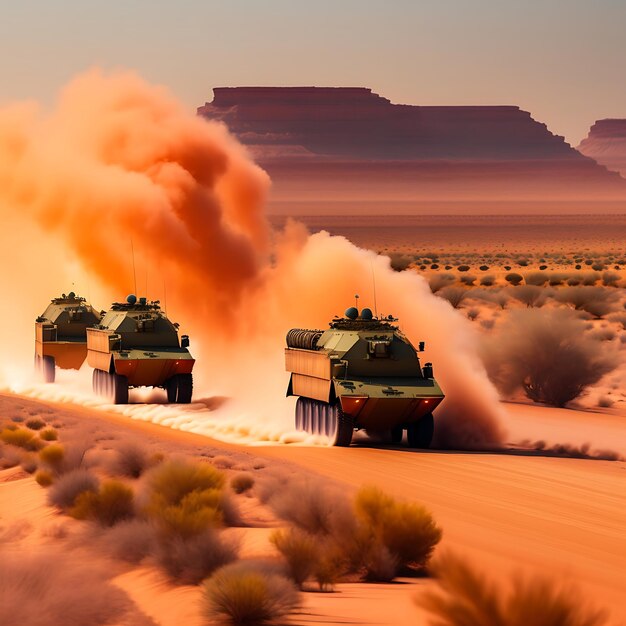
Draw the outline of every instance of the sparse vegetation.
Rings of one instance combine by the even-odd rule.
[[[492,341],[485,342],[484,360],[491,378],[504,393],[510,393],[520,387],[531,400],[562,407],[580,395],[588,386],[597,382],[617,365],[617,356],[585,333],[585,323],[564,310],[552,310],[526,309],[512,312]]]
[[[235,493],[240,494],[249,491],[254,485],[254,478],[251,473],[245,472],[241,472],[232,478],[230,483],[232,488]]]
[[[115,457],[110,469],[114,474],[131,478],[138,478],[152,465],[152,460],[147,450],[139,444],[132,442],[124,442],[117,447],[115,451]]]
[[[289,573],[294,582],[300,587],[310,577],[314,570],[318,560],[318,546],[314,537],[298,529],[291,528],[287,530],[279,530],[274,532],[270,539],[273,544],[285,559],[289,568]]]
[[[52,427],[48,427],[40,431],[39,436],[42,440],[50,442],[51,441],[56,441],[58,438],[58,434],[56,430]]]
[[[38,431],[46,426],[46,422],[39,418],[30,418],[25,421],[26,427],[32,430]]]
[[[63,509],[68,509],[72,507],[80,494],[87,491],[97,492],[99,484],[97,477],[88,471],[83,469],[75,469],[63,475],[57,479],[48,491],[48,503]]]
[[[25,449],[25,450],[34,451],[40,448],[43,444],[35,435],[32,431],[22,428],[12,428],[7,425],[0,433],[0,441],[5,443],[11,445]]]
[[[94,521],[103,526],[112,526],[121,521],[131,518],[134,513],[134,494],[132,489],[120,481],[114,480],[107,480],[100,485],[98,491],[86,490],[79,494],[69,512],[73,518]]]
[[[545,579],[538,578],[526,579],[516,578],[507,592],[487,580],[458,557],[447,555],[434,562],[433,569],[439,589],[415,597],[415,602],[430,613],[433,618],[430,624],[440,626],[526,626],[601,626],[607,623],[607,613],[588,608],[579,594]]]
[[[299,606],[298,592],[290,581],[276,573],[265,571],[257,565],[240,562],[220,568],[204,585],[203,593],[206,618],[210,620],[220,620],[234,626],[249,626],[253,624],[261,625],[280,622]]]
[[[35,475],[35,479],[38,484],[43,487],[47,487],[51,485],[54,480],[54,476],[50,471],[46,470],[38,470]]]

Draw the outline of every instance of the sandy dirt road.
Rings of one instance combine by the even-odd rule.
[[[468,556],[496,580],[509,571],[522,570],[533,576],[543,574],[557,578],[565,585],[575,584],[594,604],[609,607],[616,625],[626,622],[626,463],[598,460],[559,458],[509,451],[502,453],[416,452],[400,448],[389,449],[370,445],[354,445],[350,449],[294,446],[264,446],[249,448],[222,443],[191,433],[179,431],[101,411],[72,406],[75,411],[127,425],[156,437],[199,445],[210,440],[211,445],[290,462],[342,482],[350,489],[367,483],[377,485],[396,496],[424,503],[431,509],[444,530],[443,549],[452,549]],[[509,413],[509,429],[535,439],[550,435],[549,441],[577,443],[599,437],[596,447],[610,447],[623,453],[626,446],[626,419],[618,415],[599,415],[517,405]]]

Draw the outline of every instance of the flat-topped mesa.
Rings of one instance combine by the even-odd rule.
[[[626,178],[626,119],[604,119],[595,122],[591,128],[588,135],[577,148],[581,153],[595,160],[612,171],[620,173],[622,177]]]
[[[546,126],[533,120],[529,113],[516,106],[418,106],[394,104],[367,88],[303,87],[223,87],[214,89],[214,100],[197,109],[200,115],[225,122],[244,144],[259,146],[280,146],[292,153],[295,145],[305,153],[355,159],[491,159],[504,160],[557,158],[574,160],[582,158],[563,139],[550,133]]]

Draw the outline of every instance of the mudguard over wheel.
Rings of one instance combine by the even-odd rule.
[[[419,421],[409,424],[407,428],[408,447],[425,449],[430,447],[434,432],[434,421],[432,413],[429,413],[421,418]]]
[[[295,419],[296,430],[303,431],[316,435],[324,435],[330,439],[331,445],[344,447],[350,445],[354,429],[353,419],[341,410],[339,401],[331,404],[303,397],[299,397],[296,404]]]

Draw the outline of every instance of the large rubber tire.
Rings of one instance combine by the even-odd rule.
[[[177,402],[181,404],[186,404],[191,403],[193,392],[193,381],[192,374],[180,374],[176,377],[178,378],[178,383]]]
[[[434,421],[432,413],[423,416],[418,422],[410,423],[407,428],[407,437],[409,447],[414,448],[426,449],[430,447],[434,432]]]
[[[338,402],[331,404],[307,398],[299,397],[296,404],[295,415],[295,426],[297,431],[304,431],[316,435],[323,435],[329,438],[332,446],[350,446],[354,429],[353,421],[350,417],[344,414]]]
[[[404,431],[403,427],[399,426],[400,427],[392,428],[390,432],[391,442],[394,444],[399,444],[402,442]]]
[[[50,356],[44,356],[42,360],[42,378],[45,383],[55,383],[55,370],[56,370],[54,357]]]
[[[112,391],[112,400],[113,404],[128,404],[129,398],[129,390],[127,377],[116,374],[109,374]]]
[[[178,379],[176,375],[167,380],[165,385],[166,389],[168,403],[172,404],[177,402],[178,390]]]

